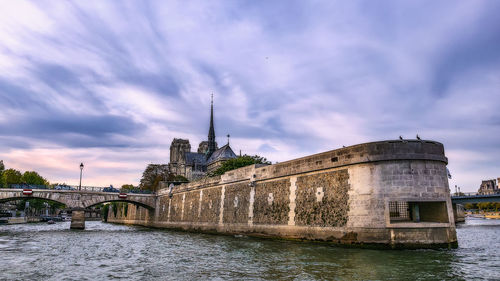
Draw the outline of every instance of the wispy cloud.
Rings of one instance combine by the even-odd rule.
[[[397,138],[400,134],[410,139],[417,134],[445,143],[454,179],[449,183],[463,186],[462,190],[475,190],[483,178],[498,177],[500,130],[500,53],[496,50],[500,43],[499,2],[492,1],[348,1],[275,1],[271,2],[251,1],[85,1],[18,1],[1,3],[0,16],[0,157],[9,166],[24,170],[37,170],[53,181],[76,182],[79,162],[88,162],[86,179],[95,185],[137,183],[147,162],[167,163],[169,144],[174,137],[189,138],[193,147],[206,138],[211,92],[215,94],[216,128],[219,144],[227,141],[222,136],[230,133],[235,151],[261,154],[275,162],[366,141]]]

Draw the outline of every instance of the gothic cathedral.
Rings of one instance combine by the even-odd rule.
[[[180,139],[174,138],[170,147],[170,159],[169,168],[171,173],[184,176],[190,181],[204,177],[207,173],[211,173],[221,166],[224,161],[237,157],[229,145],[229,142],[220,148],[219,149],[215,139],[216,138],[215,134],[213,112],[213,99],[212,97],[211,105],[210,124],[208,136],[208,141],[203,141],[199,144],[197,152],[191,152],[191,146],[188,139]]]

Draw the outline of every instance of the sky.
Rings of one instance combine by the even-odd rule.
[[[231,146],[236,153],[259,154],[274,163],[364,142],[421,136],[444,144],[451,174],[450,187],[460,186],[462,191],[477,191],[482,179],[500,178],[500,0],[455,1],[91,1],[0,1],[0,157],[8,168],[37,171],[51,182],[78,184],[81,161],[85,165],[82,185],[106,186],[138,183],[147,163],[169,163],[169,145],[174,138],[188,138],[194,152],[199,142],[207,138],[210,112],[210,94],[214,94],[215,128],[218,144],[226,144],[229,133]]]

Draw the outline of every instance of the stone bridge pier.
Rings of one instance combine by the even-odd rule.
[[[82,230],[85,229],[85,210],[82,208],[77,208],[72,210],[72,217],[71,222],[70,229],[78,229]]]
[[[62,203],[72,210],[71,229],[85,229],[85,209],[102,203],[113,202],[125,202],[137,205],[150,209],[150,210],[155,209],[156,201],[156,196],[152,194],[125,194],[106,192],[84,191],[70,191],[64,190],[36,189],[28,191],[21,189],[0,189],[0,202],[3,202],[22,199],[28,199],[35,198],[58,202]]]

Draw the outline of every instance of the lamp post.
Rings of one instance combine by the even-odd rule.
[[[79,191],[81,191],[81,185],[82,177],[82,173],[84,166],[84,165],[82,162],[80,165],[80,178]]]

